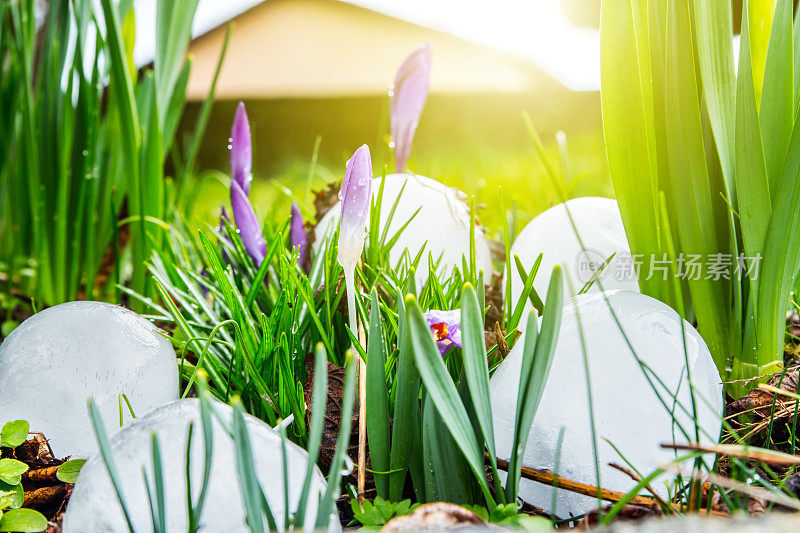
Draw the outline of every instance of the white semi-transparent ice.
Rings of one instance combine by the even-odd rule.
[[[392,266],[396,266],[407,249],[412,261],[425,244],[425,249],[415,277],[419,286],[428,279],[428,251],[432,254],[435,262],[441,256],[438,273],[442,275],[452,271],[454,267],[462,267],[462,256],[469,261],[470,243],[470,214],[463,192],[427,177],[410,173],[387,175],[381,206],[380,231],[384,228],[396,199],[400,197],[390,225],[387,240],[396,234],[408,220],[414,216],[389,253]],[[314,252],[318,253],[325,239],[334,233],[340,218],[340,203],[336,203],[319,222],[315,230]],[[491,279],[492,263],[490,249],[479,225],[475,233],[477,270],[483,269],[486,283]],[[373,198],[377,199],[382,178],[375,178],[373,182]]]
[[[617,290],[606,292],[607,298],[645,370],[630,351],[602,293],[584,294],[564,302],[562,323],[552,366],[524,453],[524,466],[548,469],[574,481],[596,485],[595,468],[585,371],[579,321],[585,338],[596,432],[601,487],[627,493],[636,484],[626,475],[608,466],[608,462],[625,463],[605,439],[609,441],[644,475],[675,458],[674,452],[660,447],[662,443],[685,443],[698,441],[692,414],[693,405],[687,376],[691,376],[701,442],[714,443],[720,432],[723,405],[721,379],[706,344],[696,330],[667,305],[639,293]],[[492,377],[490,384],[498,456],[510,458],[523,343],[520,339]],[[596,499],[561,490],[557,491],[556,509],[551,509],[552,487],[522,479],[520,495],[525,501],[553,512],[558,516],[578,515],[597,506]],[[558,468],[556,462],[559,433],[564,428]],[[651,484],[663,493],[664,486],[661,478]],[[675,409],[675,424],[669,411]]]
[[[204,467],[204,443],[200,408],[198,399],[183,399],[167,404],[121,429],[111,440],[111,449],[135,531],[152,531],[152,521],[142,470],[146,469],[150,482],[154,483],[151,436],[157,434],[163,463],[168,532],[186,532],[188,526],[186,484],[186,453],[189,425],[194,424],[191,453],[192,502],[197,502],[200,493]],[[200,521],[202,531],[246,532],[245,511],[241,494],[233,441],[217,417],[212,414],[213,432],[213,448],[211,474],[206,502]],[[129,531],[100,454],[96,454],[84,466],[77,481],[65,515],[64,533],[95,531],[121,533]],[[285,515],[281,439],[280,434],[253,416],[244,415],[251,444],[256,474],[278,525],[282,527]],[[297,508],[307,466],[307,452],[290,442],[286,442],[290,503],[292,513]],[[312,530],[315,522],[319,497],[327,486],[319,470],[315,469],[310,489],[305,518],[306,530]],[[214,401],[213,406],[228,427],[232,419],[232,408]],[[332,517],[332,530],[340,530],[338,517]]]
[[[39,312],[19,325],[0,346],[0,420],[28,419],[32,431],[42,432],[48,439],[56,456],[89,457],[96,449],[96,442],[88,414],[87,399],[93,398],[109,431],[119,427],[120,394],[126,395],[136,416],[141,416],[153,409],[178,397],[178,371],[175,353],[169,341],[148,321],[135,313],[120,306],[97,302],[80,301],[61,304]],[[131,419],[126,405],[123,409],[125,420]]]
[[[534,288],[544,301],[554,265],[561,265],[565,275],[564,294],[570,296],[578,293],[587,282],[591,280],[594,273],[612,254],[617,253],[599,276],[604,290],[619,289],[639,291],[637,278],[625,232],[616,200],[597,197],[580,197],[557,205],[540,214],[528,223],[515,240],[511,248],[511,257],[518,255],[527,272],[531,269],[539,255],[543,254],[541,265],[534,281]],[[511,285],[512,301],[515,305],[521,295],[524,284],[516,268],[512,268]],[[567,213],[568,209],[586,250],[582,248]],[[589,291],[599,291],[599,283],[594,283]],[[570,284],[574,291],[570,293]]]

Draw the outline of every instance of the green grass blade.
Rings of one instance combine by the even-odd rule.
[[[309,437],[307,449],[308,455],[304,482],[295,516],[295,525],[296,529],[302,529],[305,519],[305,511],[308,501],[311,483],[314,475],[314,470],[319,454],[323,430],[324,428],[328,386],[327,354],[323,345],[320,343],[316,346],[313,385],[312,410],[311,416]]]
[[[90,398],[89,403],[89,413],[95,435],[98,442],[100,453],[109,475],[116,495],[121,507],[128,528],[131,533],[135,533],[130,514],[124,495],[119,475],[111,451],[111,446],[99,411]]]
[[[778,0],[772,23],[766,60],[759,116],[762,135],[765,160],[770,192],[777,189],[793,128],[794,106],[794,87],[792,29],[792,1]]]
[[[337,443],[329,473],[327,488],[320,502],[315,528],[319,530],[326,529],[330,521],[331,514],[335,512],[335,503],[340,491],[341,481],[341,474],[347,453],[351,432],[352,416],[342,416],[337,439]],[[357,360],[350,351],[347,356],[347,361],[345,367],[345,380],[340,413],[352,413],[355,400],[355,391]]]
[[[373,288],[371,292],[371,308],[367,351],[366,372],[366,400],[369,407],[366,411],[366,425],[372,469],[376,472],[388,472],[390,468],[389,445],[390,438],[389,431],[389,412],[386,379],[386,347],[384,342],[377,290]],[[377,495],[384,499],[389,499],[389,480],[387,474],[373,473]]]
[[[462,353],[465,374],[472,403],[490,458],[490,462],[495,478],[497,470],[495,440],[492,410],[489,391],[489,376],[485,343],[483,314],[474,289],[469,283],[463,286],[461,315]],[[502,489],[498,483],[495,488],[497,498],[503,503]]]
[[[536,314],[531,312],[528,319],[518,393],[514,432],[507,483],[505,489],[506,501],[513,502],[517,500],[519,483],[524,453],[535,415],[544,391],[552,364],[560,330],[563,305],[563,276],[560,266],[555,266],[550,281],[541,332],[539,332]]]

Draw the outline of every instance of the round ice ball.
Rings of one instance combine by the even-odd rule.
[[[561,265],[565,275],[564,295],[576,295],[611,255],[617,253],[599,276],[604,290],[617,289],[639,291],[635,266],[632,257],[616,200],[597,197],[580,197],[552,207],[531,220],[520,233],[511,247],[511,257],[517,254],[527,271],[531,269],[539,255],[543,254],[542,261],[534,282],[534,288],[544,301],[546,295],[554,265]],[[516,304],[521,295],[524,284],[516,268],[512,268],[511,285],[512,303]],[[582,248],[567,213],[568,209],[586,250]],[[589,291],[600,291],[600,284],[594,283]]]
[[[200,493],[205,465],[203,432],[199,400],[185,399],[172,402],[125,426],[111,440],[111,450],[135,531],[152,531],[152,522],[142,468],[146,469],[149,479],[154,483],[151,440],[154,433],[158,436],[164,474],[168,532],[182,532],[188,529],[186,471],[186,454],[189,424],[194,423],[190,465],[192,484],[192,501],[196,502]],[[247,532],[246,515],[240,488],[234,443],[217,417],[212,414],[213,434],[213,450],[211,471],[206,502],[200,521],[202,531]],[[78,478],[65,515],[64,533],[75,533],[87,531],[128,532],[123,514],[100,454],[96,454],[84,466]],[[283,525],[285,515],[281,439],[278,433],[261,421],[249,415],[244,416],[251,443],[256,474],[278,525]],[[297,508],[307,466],[307,452],[287,440],[286,447],[289,485],[290,507],[293,511]],[[306,530],[312,530],[315,522],[319,498],[327,484],[316,467],[311,482],[304,523]],[[215,400],[212,405],[228,427],[232,420],[232,408]],[[338,517],[332,517],[331,530],[340,530]]]
[[[17,327],[0,346],[0,420],[26,419],[33,430],[44,433],[56,456],[88,457],[98,448],[88,414],[87,399],[93,398],[109,431],[120,426],[119,409],[122,393],[128,399],[136,416],[141,416],[153,409],[178,397],[178,370],[175,353],[169,341],[148,321],[132,311],[116,305],[89,301],[76,301],[62,304],[46,309],[30,317]],[[123,399],[123,415],[127,421],[131,418],[128,408]]]
[[[395,201],[400,197],[389,227],[387,240],[396,234],[408,220],[414,217],[402,233],[390,251],[390,262],[394,268],[408,249],[409,261],[413,261],[425,244],[425,250],[418,266],[415,278],[419,286],[428,279],[428,251],[432,254],[435,263],[440,257],[438,275],[445,276],[456,267],[462,267],[462,258],[470,259],[470,215],[464,193],[427,177],[410,173],[387,175],[381,206],[380,229],[382,233]],[[318,253],[326,237],[330,239],[339,223],[341,206],[337,202],[318,223],[315,230],[314,252]],[[491,281],[492,261],[487,241],[479,225],[475,232],[476,262],[478,270],[483,269],[485,282]],[[373,183],[373,198],[377,199],[382,178],[374,178]]]
[[[707,346],[697,331],[666,304],[639,293],[614,289],[603,293],[585,294],[564,302],[562,323],[551,369],[526,447],[523,465],[555,471],[560,429],[564,429],[557,474],[581,483],[597,485],[584,363],[579,322],[584,336],[593,402],[601,487],[626,493],[637,485],[628,476],[608,466],[609,462],[626,464],[606,439],[612,443],[626,459],[644,475],[675,458],[675,451],[660,448],[661,443],[685,443],[698,441],[693,414],[692,391],[694,395],[700,442],[713,443],[719,436],[723,411],[721,379]],[[492,377],[490,387],[498,457],[508,459],[511,451],[523,345],[521,338]],[[553,487],[522,479],[519,494],[525,501],[553,512],[558,516],[577,515],[597,507],[597,499],[557,489],[556,509],[551,509]],[[609,308],[609,303],[639,359],[632,354]],[[664,494],[664,482],[661,477],[651,485]]]

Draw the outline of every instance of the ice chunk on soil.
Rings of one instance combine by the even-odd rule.
[[[551,370],[525,451],[523,465],[548,469],[574,481],[596,485],[596,477],[584,362],[578,325],[580,321],[586,344],[602,487],[626,493],[637,485],[628,476],[608,466],[608,462],[625,463],[606,440],[610,441],[628,461],[644,475],[675,458],[674,451],[659,448],[662,443],[685,443],[698,441],[692,410],[696,408],[700,442],[716,442],[720,432],[723,409],[721,379],[706,344],[694,328],[668,306],[648,296],[628,291],[616,290],[605,295],[643,366],[630,351],[602,293],[584,294],[564,302],[563,320]],[[510,458],[523,345],[521,338],[492,377],[490,384],[498,456],[505,459]],[[563,517],[580,514],[598,506],[596,499],[561,490],[557,491],[556,509],[550,507],[554,488],[522,479],[520,495],[525,501]],[[651,484],[664,495],[666,475]],[[556,462],[559,433],[562,427],[564,431],[558,468]],[[694,405],[687,376],[693,384]]]
[[[189,423],[194,423],[191,456],[191,467],[193,502],[197,501],[201,488],[204,465],[204,446],[199,402],[196,398],[173,401],[124,427],[111,440],[111,449],[136,532],[152,530],[152,522],[142,469],[146,468],[149,479],[154,483],[151,447],[151,434],[158,436],[164,471],[168,532],[187,532],[186,453]],[[200,521],[202,531],[247,532],[233,441],[217,417],[212,415],[214,445],[210,480],[206,502]],[[122,512],[100,455],[96,454],[84,466],[77,481],[65,515],[64,533],[74,533],[87,531],[128,532]],[[249,415],[245,415],[257,475],[278,525],[282,527],[285,515],[281,439],[278,433],[261,421]],[[288,441],[286,447],[289,484],[290,508],[294,511],[297,507],[306,471],[307,452]],[[320,496],[327,485],[319,470],[315,469],[311,484],[305,518],[306,530],[313,530]],[[213,406],[227,426],[232,422],[232,408],[214,401]],[[332,530],[340,530],[338,517],[332,517]]]
[[[525,226],[512,245],[511,256],[517,255],[528,272],[541,252],[544,256],[533,286],[541,298],[545,299],[552,271],[555,265],[561,265],[565,273],[565,296],[577,294],[593,275],[612,254],[617,253],[599,276],[604,290],[623,289],[639,292],[637,277],[617,203],[614,199],[594,197],[573,198],[538,215]],[[512,265],[511,289],[512,303],[516,304],[521,295],[524,284],[516,267]],[[568,209],[586,250],[582,248],[567,214]],[[600,291],[599,284],[594,283],[589,291]],[[570,293],[570,283],[573,289]]]
[[[396,266],[407,248],[412,261],[427,242],[422,258],[417,269],[416,280],[419,287],[428,279],[428,251],[432,254],[435,262],[441,256],[438,273],[444,276],[456,267],[462,268],[462,256],[469,261],[470,247],[470,213],[463,193],[428,177],[408,173],[387,175],[381,207],[380,228],[382,233],[396,199],[400,196],[390,224],[387,239],[391,239],[413,215],[413,218],[389,253],[392,266]],[[340,214],[340,203],[336,203],[318,223],[315,230],[314,253],[318,253],[326,236],[331,237],[338,226]],[[492,261],[488,244],[481,227],[477,225],[475,234],[477,270],[483,269],[485,282],[491,282]],[[377,199],[382,178],[375,178],[373,184],[373,198]]]
[[[29,421],[32,431],[42,432],[48,439],[56,456],[89,457],[97,448],[88,413],[87,401],[92,396],[109,431],[119,427],[120,394],[125,394],[137,417],[178,397],[178,371],[175,353],[169,341],[148,321],[135,313],[120,306],[97,302],[80,301],[66,303],[46,309],[29,318],[16,328],[0,347],[0,420],[24,419]],[[130,420],[131,416],[123,401],[124,420]]]

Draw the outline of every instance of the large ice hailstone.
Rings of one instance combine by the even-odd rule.
[[[26,419],[34,431],[43,432],[57,456],[88,457],[96,450],[96,442],[88,413],[87,401],[92,397],[109,431],[119,427],[120,394],[125,394],[136,416],[141,416],[153,409],[178,397],[178,370],[175,353],[170,343],[151,323],[135,313],[120,306],[90,301],[78,301],[61,304],[44,310],[27,319],[14,330],[0,347],[0,420]],[[126,419],[130,419],[127,407],[123,409]]]
[[[397,233],[419,208],[418,213],[404,230],[390,252],[390,260],[393,266],[397,264],[405,250],[409,251],[411,261],[428,241],[417,271],[416,280],[420,285],[428,278],[428,252],[431,252],[435,261],[441,256],[438,273],[445,274],[462,265],[462,256],[469,260],[470,242],[470,214],[462,192],[427,177],[410,173],[386,175],[380,218],[382,232],[395,201],[402,191],[389,228],[389,238]],[[330,237],[334,233],[339,222],[341,204],[337,203],[318,223],[315,230],[314,252],[318,253],[326,236]],[[475,231],[476,261],[478,269],[483,269],[486,282],[491,279],[492,264],[490,250],[482,231],[479,226]],[[373,178],[373,198],[377,199],[382,178]]]
[[[168,532],[186,532],[188,527],[186,484],[186,453],[189,425],[194,424],[191,453],[192,501],[197,502],[201,489],[204,467],[204,445],[200,404],[196,398],[173,401],[124,427],[111,440],[111,450],[135,531],[152,531],[152,521],[142,469],[146,468],[149,479],[154,483],[151,436],[158,435],[164,474]],[[200,521],[202,531],[247,532],[246,515],[240,488],[234,443],[217,417],[212,414],[213,432],[212,466],[206,501]],[[75,533],[88,531],[127,532],[128,528],[101,456],[97,454],[84,465],[77,481],[65,515],[64,533]],[[244,415],[251,444],[256,474],[278,525],[283,525],[285,516],[281,441],[280,434],[255,417]],[[287,440],[286,446],[291,512],[297,508],[307,466],[307,452]],[[315,522],[319,497],[327,486],[320,471],[314,468],[305,516],[306,530],[312,530]],[[215,401],[212,406],[228,426],[232,421],[232,408]],[[332,530],[340,530],[338,519],[332,518]]]
[[[552,207],[531,220],[520,233],[511,247],[511,257],[517,255],[528,272],[539,255],[543,253],[542,262],[534,282],[534,287],[543,300],[546,294],[554,265],[561,265],[565,273],[565,295],[575,295],[592,277],[594,273],[612,254],[617,253],[599,276],[604,290],[623,289],[639,292],[638,285],[630,250],[616,200],[597,197],[580,197]],[[512,268],[511,287],[512,301],[515,305],[521,295],[524,284],[516,268]],[[567,214],[568,208],[586,250],[582,248]],[[599,291],[599,285],[595,282],[590,290]],[[570,282],[574,291],[570,293]]]
[[[600,483],[605,489],[627,492],[637,485],[628,476],[608,466],[608,462],[625,463],[605,439],[614,444],[625,458],[645,475],[674,458],[674,452],[660,447],[661,443],[684,443],[697,441],[692,416],[693,407],[687,375],[692,376],[701,442],[712,443],[719,435],[723,410],[721,379],[706,345],[695,329],[667,305],[640,293],[616,290],[605,294],[621,325],[666,407],[659,400],[625,341],[602,293],[584,294],[564,302],[562,323],[551,369],[526,447],[523,465],[555,471],[559,432],[564,427],[558,474],[575,481],[595,485],[596,481],[581,335],[578,325],[580,321],[585,339],[594,411],[600,470]],[[490,386],[498,456],[510,458],[523,343],[521,338],[492,377]],[[578,515],[597,506],[597,499],[559,490],[556,509],[551,509],[552,487],[522,479],[519,494],[527,502],[552,511],[558,516]],[[664,483],[660,478],[651,485],[663,493]],[[675,410],[675,425],[668,410]],[[684,352],[682,328],[686,339]]]

